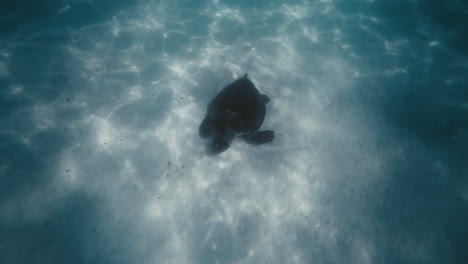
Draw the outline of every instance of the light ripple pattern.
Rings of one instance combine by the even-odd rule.
[[[224,0],[48,0],[3,0],[0,6],[0,256],[0,263],[283,263],[468,263],[468,42],[468,6],[464,1],[300,0]],[[237,139],[227,152],[214,156],[205,155],[206,142],[197,135],[209,101],[226,85],[245,74],[271,99],[263,126],[276,131],[273,143],[253,147]]]

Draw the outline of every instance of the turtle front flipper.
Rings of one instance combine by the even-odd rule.
[[[250,144],[254,144],[257,145],[266,143],[271,142],[274,138],[274,131],[270,130],[266,130],[264,131],[255,131],[247,133],[241,136],[241,138]]]
[[[216,131],[209,145],[208,153],[211,154],[217,154],[226,151],[230,146],[235,137],[234,133],[231,129],[227,128],[229,129],[222,131]]]
[[[207,117],[205,117],[203,121],[200,125],[199,130],[199,134],[201,138],[206,138],[214,134],[215,130],[214,122]]]

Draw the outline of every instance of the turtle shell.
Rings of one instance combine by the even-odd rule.
[[[223,89],[212,101],[209,105],[205,120],[209,120],[214,130],[225,130],[229,128],[240,134],[247,132],[258,130],[262,124],[264,120],[266,112],[265,101],[265,96],[259,93],[259,92],[251,81],[245,76],[235,81]],[[202,127],[206,121],[204,121],[201,126]]]

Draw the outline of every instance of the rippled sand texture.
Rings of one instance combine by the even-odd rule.
[[[0,263],[390,263],[468,263],[468,41],[468,6],[462,1],[404,0],[240,1],[192,1],[172,0],[151,1],[57,0],[19,1],[3,0],[0,11]],[[227,84],[247,72],[259,90],[271,98],[263,126],[276,131],[274,142],[257,147],[236,140],[228,151],[212,158],[204,153],[206,142],[198,137],[198,128],[210,100]]]

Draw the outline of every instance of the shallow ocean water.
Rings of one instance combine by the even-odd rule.
[[[468,263],[468,4],[460,0],[410,0],[233,1],[145,0],[133,1],[77,0],[3,1],[0,5],[0,225],[0,263]],[[246,72],[259,90],[271,98],[263,128],[276,131],[273,143],[254,147],[236,139],[229,150],[217,156],[206,156],[205,141],[197,136],[208,103],[223,87]]]

